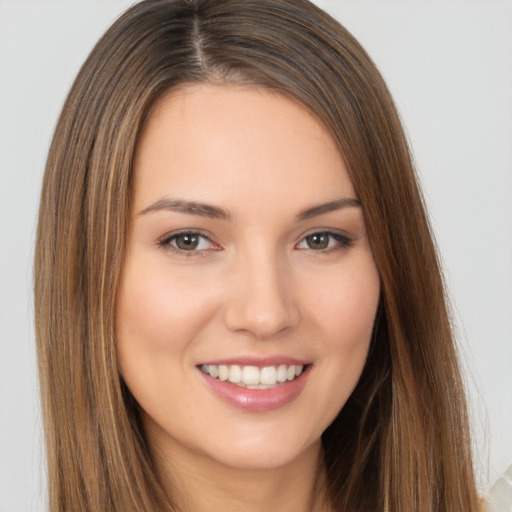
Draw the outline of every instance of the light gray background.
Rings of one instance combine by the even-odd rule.
[[[365,46],[385,76],[397,102],[410,137],[447,274],[471,398],[480,484],[483,491],[512,461],[512,0],[317,0],[318,4],[334,14]],[[35,222],[41,176],[52,130],[69,85],[92,46],[111,21],[133,2],[124,0],[0,0],[0,512],[44,510],[45,482],[32,321],[31,272]]]

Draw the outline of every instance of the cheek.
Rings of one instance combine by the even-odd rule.
[[[202,330],[214,313],[215,309],[211,290],[206,286],[201,286],[193,279],[183,279],[156,265],[151,265],[140,262],[136,265],[126,265],[119,292],[116,319],[117,350],[122,377],[139,403],[146,409],[151,409],[158,401],[159,394],[156,390],[177,388],[167,384],[171,375],[184,375],[183,369],[190,365],[191,354]],[[182,377],[180,384],[186,385]]]
[[[317,292],[309,295],[309,310],[311,315],[315,317],[315,323],[324,334],[329,346],[334,355],[341,353],[335,350],[337,345],[340,350],[354,350],[359,351],[361,345],[368,345],[370,340],[380,295],[380,283],[378,274],[372,258],[368,255],[367,260],[363,259],[355,265],[340,270],[338,277],[332,275],[326,275],[316,288]]]
[[[191,385],[190,374],[183,370],[190,366],[192,350],[205,324],[209,322],[216,309],[209,286],[200,286],[199,277],[189,276],[185,279],[176,272],[170,272],[168,266],[155,264],[141,257],[126,262],[118,295],[116,318],[117,353],[122,377],[140,406],[151,416],[172,416],[185,390]],[[184,419],[188,413],[186,408],[179,413]],[[166,400],[161,402],[165,394]]]
[[[117,331],[120,350],[127,345],[140,345],[141,350],[170,351],[177,351],[191,339],[195,333],[211,316],[214,305],[210,297],[212,293],[207,286],[202,286],[193,279],[183,279],[178,275],[174,275],[157,268],[150,268],[141,273],[128,270],[124,275],[119,295],[117,313]],[[143,264],[139,268],[145,268]]]
[[[380,286],[378,274],[372,259],[369,264],[357,267],[348,272],[340,272],[340,279],[325,279],[317,292],[311,295],[309,311],[314,320],[311,324],[315,330],[311,334],[318,341],[317,346],[320,362],[317,369],[323,375],[319,381],[319,397],[321,392],[323,397],[324,422],[326,426],[334,419],[346,402],[359,380],[367,358],[380,294]]]

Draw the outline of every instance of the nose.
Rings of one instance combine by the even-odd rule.
[[[230,278],[233,291],[225,311],[225,321],[228,328],[232,331],[253,336],[260,339],[269,339],[297,325],[300,319],[300,313],[293,287],[293,281],[290,277],[285,264],[281,261],[277,255],[264,255],[259,250],[259,255],[253,254],[240,258]]]

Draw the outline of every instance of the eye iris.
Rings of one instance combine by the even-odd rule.
[[[176,237],[175,241],[178,248],[182,250],[192,250],[196,249],[199,243],[199,236],[192,234],[183,234]]]
[[[327,248],[329,244],[329,235],[325,233],[316,233],[306,237],[307,244],[310,249],[316,249],[318,250]]]

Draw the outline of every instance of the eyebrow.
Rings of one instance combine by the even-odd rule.
[[[172,211],[209,218],[227,220],[232,217],[229,212],[219,207],[195,201],[181,200],[176,200],[163,198],[142,210],[138,215],[144,215],[151,212],[162,211]],[[300,212],[297,216],[297,220],[306,220],[324,214],[346,208],[353,207],[361,207],[360,200],[353,198],[342,198],[308,208]]]
[[[164,210],[211,218],[218,219],[228,220],[231,216],[227,211],[221,208],[203,203],[194,201],[180,200],[174,200],[166,198],[163,198],[142,210],[138,215],[144,215],[151,212],[160,211]]]
[[[317,216],[342,209],[346,208],[355,207],[361,207],[361,204],[359,200],[355,198],[344,198],[335,200],[303,210],[297,216],[298,220],[305,220]]]

